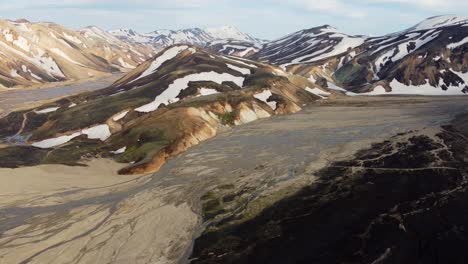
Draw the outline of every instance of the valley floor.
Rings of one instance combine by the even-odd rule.
[[[42,105],[50,101],[56,100],[60,98],[88,91],[92,91],[102,89],[107,87],[116,81],[124,75],[123,73],[117,73],[110,76],[94,78],[90,80],[86,80],[64,83],[52,83],[41,87],[18,89],[12,89],[4,91],[0,91],[0,117],[6,116],[10,112],[26,108],[28,109],[33,107]]]
[[[356,152],[395,135],[412,131],[434,135],[440,130],[440,126],[449,123],[458,114],[468,111],[466,97],[355,97],[328,101],[320,101],[293,115],[276,116],[233,128],[171,160],[155,175],[124,177],[113,174],[117,165],[108,161],[91,161],[90,167],[43,166],[34,168],[0,169],[0,198],[0,263],[170,263],[185,262],[190,257],[194,240],[212,223],[234,223],[256,218],[263,209],[307,186],[313,186],[319,177],[318,171],[334,161],[348,159]],[[210,242],[195,245],[196,253],[210,260],[210,255],[205,255],[202,246],[206,245],[209,250]]]

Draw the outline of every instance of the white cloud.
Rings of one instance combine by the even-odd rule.
[[[425,8],[433,8],[442,7],[446,9],[455,8],[460,8],[468,6],[468,1],[464,0],[369,0],[366,2],[373,3],[393,3],[406,4],[413,5]]]
[[[16,0],[14,4],[19,7],[27,8],[38,7],[45,7],[43,8],[52,7],[76,7],[99,6],[97,5],[103,6],[107,5],[110,6],[127,6],[153,8],[184,8],[199,7],[207,4],[216,3],[216,0],[135,0],[131,1],[125,0]],[[222,0],[217,2],[223,2]]]
[[[343,16],[351,18],[362,18],[367,16],[367,12],[362,8],[358,8],[353,5],[347,4],[342,0],[294,0],[290,1],[297,5],[301,6],[311,11],[328,12],[329,14]]]

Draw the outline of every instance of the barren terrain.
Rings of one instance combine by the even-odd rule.
[[[319,170],[332,162],[352,157],[355,152],[400,133],[416,132],[433,136],[444,125],[449,123],[456,115],[468,111],[466,97],[354,97],[327,101],[321,100],[307,107],[297,114],[276,116],[233,128],[193,148],[166,163],[158,173],[145,176],[119,176],[114,173],[119,165],[106,160],[88,161],[88,167],[70,167],[50,165],[30,168],[0,169],[2,201],[0,205],[0,263],[170,263],[185,262],[190,257],[193,241],[211,221],[240,222],[255,218],[265,208],[307,186],[313,186],[317,179]]]

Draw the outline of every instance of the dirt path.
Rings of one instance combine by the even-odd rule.
[[[187,256],[193,239],[201,227],[201,196],[245,193],[232,210],[241,207],[253,215],[266,206],[299,188],[314,181],[314,172],[330,161],[349,156],[355,151],[387,137],[412,130],[436,128],[448,122],[457,114],[467,110],[466,97],[424,98],[396,98],[355,98],[313,105],[294,115],[278,116],[237,127],[195,147],[167,163],[160,172],[148,177],[117,179],[110,184],[99,182],[89,184],[89,179],[97,179],[106,175],[99,171],[59,167],[62,174],[40,174],[32,168],[9,170],[0,169],[0,180],[5,182],[16,181],[16,190],[5,189],[1,194],[0,213],[0,263],[175,263]],[[55,166],[48,166],[48,170],[54,170]],[[43,186],[45,180],[49,183],[47,187]],[[76,175],[71,178],[68,173]]]
[[[21,127],[15,135],[16,136],[20,135],[24,129],[27,123],[28,119],[27,115],[29,114],[27,113],[23,113],[22,115],[23,119]]]

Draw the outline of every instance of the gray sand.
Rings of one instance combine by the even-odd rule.
[[[314,172],[331,160],[347,157],[357,150],[390,136],[411,130],[434,129],[448,122],[457,114],[468,111],[467,97],[383,97],[363,98],[357,97],[328,102],[324,101],[307,107],[301,112],[293,115],[277,116],[237,127],[195,147],[167,163],[160,172],[149,176],[131,177],[110,182],[100,181],[90,184],[85,177],[104,177],[102,169],[93,172],[92,168],[84,173],[94,174],[83,177],[83,181],[64,176],[65,184],[54,178],[46,188],[37,180],[37,189],[28,182],[27,177],[38,177],[31,171],[15,185],[17,190],[1,196],[7,199],[0,206],[0,263],[175,263],[189,251],[194,235],[201,230],[199,197],[216,186],[231,184],[237,189],[251,189],[247,212],[256,213],[265,206],[281,198],[280,193],[286,194],[314,181]],[[25,174],[25,168],[12,170],[0,169],[2,184],[17,180],[16,175]],[[60,166],[60,170],[66,175],[84,169]],[[26,191],[22,191],[21,184],[29,184]]]

